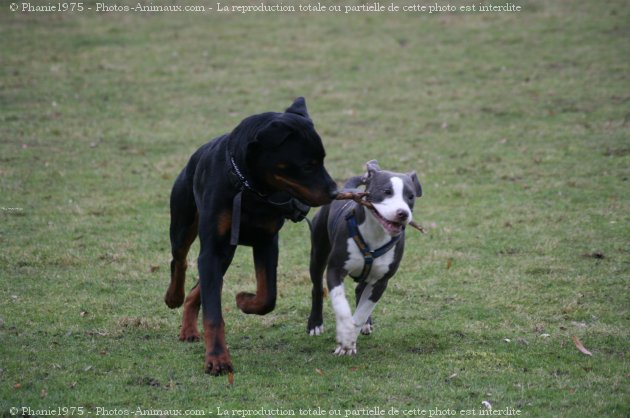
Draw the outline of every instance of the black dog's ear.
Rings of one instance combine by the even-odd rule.
[[[371,160],[366,163],[366,166],[367,172],[363,177],[363,183],[365,183],[377,172],[382,170],[378,164],[377,160]]]
[[[294,100],[294,101],[290,107],[285,110],[285,113],[290,113],[299,115],[304,117],[310,120],[310,117],[308,113],[304,97],[299,97]]]
[[[421,197],[423,192],[422,191],[422,187],[415,171],[411,171],[413,172],[408,173],[411,179],[414,186],[415,190],[416,197]]]
[[[277,120],[270,123],[260,130],[256,136],[255,142],[267,148],[273,148],[278,146],[282,144],[287,138],[291,133],[291,129],[284,123]]]

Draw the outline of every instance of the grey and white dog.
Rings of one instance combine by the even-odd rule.
[[[375,159],[367,162],[367,174],[349,179],[345,185],[346,191],[361,192],[359,187],[364,185],[371,208],[367,208],[354,201],[336,201],[323,207],[312,220],[310,274],[313,285],[312,292],[312,308],[308,321],[307,330],[310,335],[321,335],[323,331],[323,274],[326,269],[326,281],[336,319],[336,335],[337,345],[334,355],[356,355],[356,343],[359,333],[370,334],[373,330],[371,314],[386,288],[389,280],[396,272],[403,256],[405,228],[412,218],[412,212],[416,198],[422,196],[422,189],[416,173],[398,173],[382,170]],[[353,315],[345,295],[343,280],[349,274],[358,284],[355,291],[357,307]]]

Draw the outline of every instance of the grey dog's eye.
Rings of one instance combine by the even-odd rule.
[[[393,191],[390,189],[386,189],[384,192],[384,193],[386,196],[390,196],[393,195]]]

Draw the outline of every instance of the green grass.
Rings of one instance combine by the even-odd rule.
[[[96,414],[98,408],[203,409],[214,414],[233,409],[321,409],[359,412],[360,408],[481,411],[486,400],[496,409],[521,409],[521,416],[618,417],[630,416],[630,198],[630,58],[627,2],[528,0],[518,14],[265,15],[133,14],[25,14],[9,12],[8,1],[0,4],[0,414],[10,414],[10,407],[52,408],[77,406]],[[162,302],[169,276],[168,197],[174,178],[198,145],[233,128],[244,116],[268,110],[280,111],[302,94],[327,148],[327,168],[338,181],[362,171],[365,162],[376,157],[383,168],[418,172],[425,190],[414,217],[430,231],[425,236],[410,232],[403,264],[375,311],[376,333],[359,339],[356,358],[334,358],[334,316],[327,300],[325,308],[326,334],[315,339],[304,332],[309,309],[308,230],[305,223],[287,225],[281,232],[278,308],[263,318],[241,314],[233,303],[236,292],[255,289],[250,249],[240,248],[227,276],[223,292],[228,343],[237,372],[234,385],[203,374],[203,345],[177,342],[181,310],[170,311]],[[594,355],[585,357],[572,343],[576,335]],[[198,276],[191,267],[190,283]]]

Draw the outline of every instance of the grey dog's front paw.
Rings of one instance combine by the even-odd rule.
[[[334,355],[341,356],[346,355],[351,356],[356,355],[357,351],[356,346],[356,341],[353,342],[349,344],[338,344],[338,345],[333,353]]]
[[[360,332],[364,335],[369,335],[373,332],[374,328],[373,324],[369,323],[367,323],[363,325]]]

